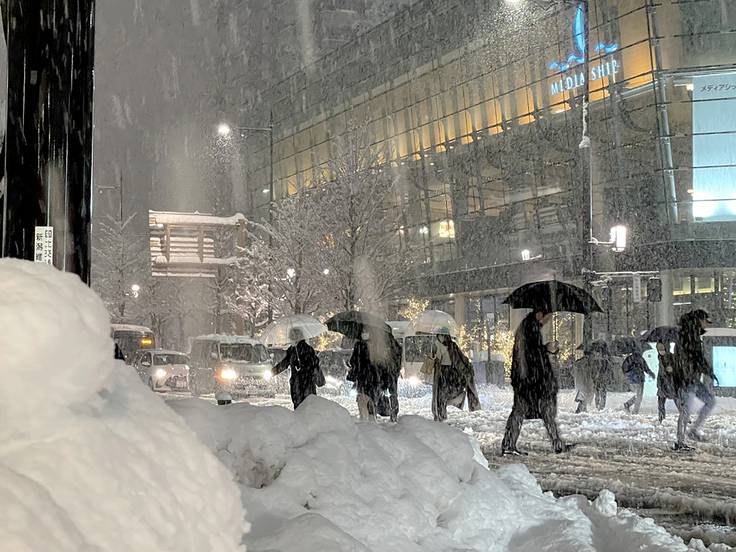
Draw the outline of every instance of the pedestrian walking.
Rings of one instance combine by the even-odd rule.
[[[628,381],[630,389],[634,394],[629,400],[624,403],[624,409],[629,413],[638,414],[640,410],[643,394],[646,374],[653,378],[657,377],[649,368],[641,352],[635,351],[630,354],[623,362],[622,369]]]
[[[291,329],[290,338],[293,344],[287,349],[285,357],[272,369],[273,375],[277,375],[291,367],[290,384],[290,394],[295,410],[309,395],[317,394],[317,387],[325,386],[325,377],[319,365],[319,358],[314,349],[304,340],[301,332],[297,329]]]
[[[596,408],[599,412],[605,408],[607,399],[607,391],[613,380],[613,367],[610,352],[606,341],[598,341],[593,344],[592,370]]]
[[[552,314],[543,310],[536,309],[527,316],[516,331],[513,352],[511,375],[511,382],[514,393],[514,399],[512,411],[508,419],[502,445],[502,454],[522,454],[517,448],[517,443],[523,421],[527,419],[541,419],[546,427],[555,453],[563,452],[569,448],[560,437],[556,421],[557,409],[557,395],[559,387],[556,375],[553,371],[549,357],[550,352],[555,352],[556,344],[543,345],[541,329],[550,318]]]
[[[705,421],[715,406],[714,382],[716,378],[712,368],[705,356],[702,343],[702,336],[711,322],[708,313],[700,308],[685,314],[681,317],[678,340],[674,363],[673,378],[677,395],[676,404],[679,412],[675,450],[682,451],[689,451],[694,449],[685,442],[686,435],[695,441],[705,441],[702,430]],[[693,396],[697,397],[703,404],[696,420],[688,432],[687,428],[690,417],[690,402]]]
[[[480,402],[475,382],[474,373],[472,364],[449,334],[449,329],[446,333],[438,334],[434,350],[434,355],[438,360],[433,377],[432,400],[432,410],[435,421],[443,421],[447,419],[447,405],[462,409],[467,396],[468,411],[476,411],[481,409]]]
[[[355,344],[349,363],[350,368],[347,377],[348,381],[354,382],[357,395],[357,402],[360,420],[376,421],[376,402],[378,398],[381,382],[380,368],[372,361],[369,346],[369,341],[371,337],[369,332],[363,332]]]
[[[381,356],[382,358],[376,362],[379,368],[380,380],[380,391],[376,408],[378,414],[389,417],[392,422],[397,422],[399,410],[398,389],[398,382],[401,372],[401,363],[403,354],[402,347],[392,335],[387,334],[385,336],[385,350]]]
[[[595,390],[592,360],[592,351],[586,351],[583,357],[574,362],[572,370],[573,374],[576,393],[575,400],[577,404],[575,413],[585,413],[595,397]]]
[[[677,398],[677,394],[674,381],[674,355],[669,352],[669,343],[659,342],[656,344],[658,355],[658,361],[659,365],[657,378],[658,416],[659,421],[663,422],[666,416],[666,402],[668,399],[676,402]]]

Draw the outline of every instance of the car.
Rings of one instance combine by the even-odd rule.
[[[186,391],[190,388],[188,382],[189,364],[189,358],[186,354],[176,351],[155,349],[153,350],[141,350],[135,356],[133,364],[142,380],[154,391]]]
[[[249,337],[211,334],[199,336],[192,340],[190,353],[189,390],[193,396],[210,393],[224,393],[234,396],[261,396],[272,397],[276,395],[271,381],[273,365],[268,351],[261,341]]]

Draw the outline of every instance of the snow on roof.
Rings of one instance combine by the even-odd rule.
[[[152,333],[151,329],[147,327],[139,325],[127,324],[111,324],[112,331],[122,331],[139,332],[143,332]]]
[[[188,356],[186,353],[179,351],[163,349],[156,349],[150,350],[150,349],[145,351],[150,352],[154,354],[158,354],[179,355]]]
[[[192,213],[153,211],[149,211],[149,225],[162,224],[199,225],[222,226],[233,226],[247,221],[246,217],[240,213],[227,217],[216,216],[211,214],[203,214],[196,212]]]
[[[215,341],[228,344],[240,344],[263,345],[263,343],[257,339],[245,336],[240,336],[217,334],[210,334],[198,336],[192,339],[192,342],[200,340]]]

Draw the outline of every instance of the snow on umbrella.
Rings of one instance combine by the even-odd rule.
[[[413,326],[415,333],[434,334],[448,334],[454,337],[457,336],[457,324],[452,316],[442,311],[436,310],[426,310],[414,321]]]
[[[378,315],[366,312],[358,311],[347,311],[338,314],[329,319],[326,323],[328,330],[342,334],[351,339],[359,339],[364,331],[371,332],[392,333],[391,327],[387,324],[383,318]]]
[[[516,309],[528,309],[541,310],[547,312],[557,312],[561,311],[585,314],[590,314],[594,312],[603,312],[593,297],[586,291],[576,286],[555,280],[535,282],[524,285],[514,290],[503,302]]]
[[[641,340],[647,343],[658,343],[656,342],[671,343],[677,341],[679,333],[679,328],[675,326],[661,326],[645,332],[641,336]]]
[[[292,337],[295,331],[300,333],[302,339],[311,339],[319,336],[327,331],[327,327],[314,317],[308,315],[301,314],[284,317],[274,322],[264,330],[261,336],[261,341],[268,345],[290,345],[294,340]]]

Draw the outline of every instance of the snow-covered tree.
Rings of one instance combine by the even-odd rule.
[[[236,325],[235,331],[252,335],[268,323],[268,314],[274,303],[271,283],[266,268],[262,263],[264,257],[259,243],[254,243],[244,249],[234,264],[224,269],[226,277],[224,282],[223,305],[224,311],[234,317]]]
[[[329,272],[327,289],[333,292],[333,299],[340,309],[357,308],[382,311],[387,303],[404,284],[411,261],[409,252],[401,249],[400,242],[394,230],[394,217],[387,205],[395,191],[396,178],[383,162],[382,152],[371,145],[366,125],[351,123],[347,133],[333,140],[329,174],[313,193],[316,208],[313,216],[320,226],[320,260]]]
[[[273,210],[270,223],[253,226],[254,230],[249,237],[252,244],[248,251],[251,256],[255,256],[254,262],[265,271],[271,286],[271,292],[274,302],[274,308],[283,314],[313,314],[325,308],[325,285],[330,271],[323,263],[321,225],[315,216],[316,207],[313,194],[301,193],[277,203]]]
[[[144,236],[135,234],[134,213],[128,218],[121,220],[109,215],[96,223],[95,229],[97,233],[96,241],[93,251],[95,272],[92,281],[92,287],[104,301],[114,321],[121,322],[133,320],[139,314],[136,309],[137,298],[133,296],[131,288],[134,284],[141,286],[150,275],[148,247]]]

